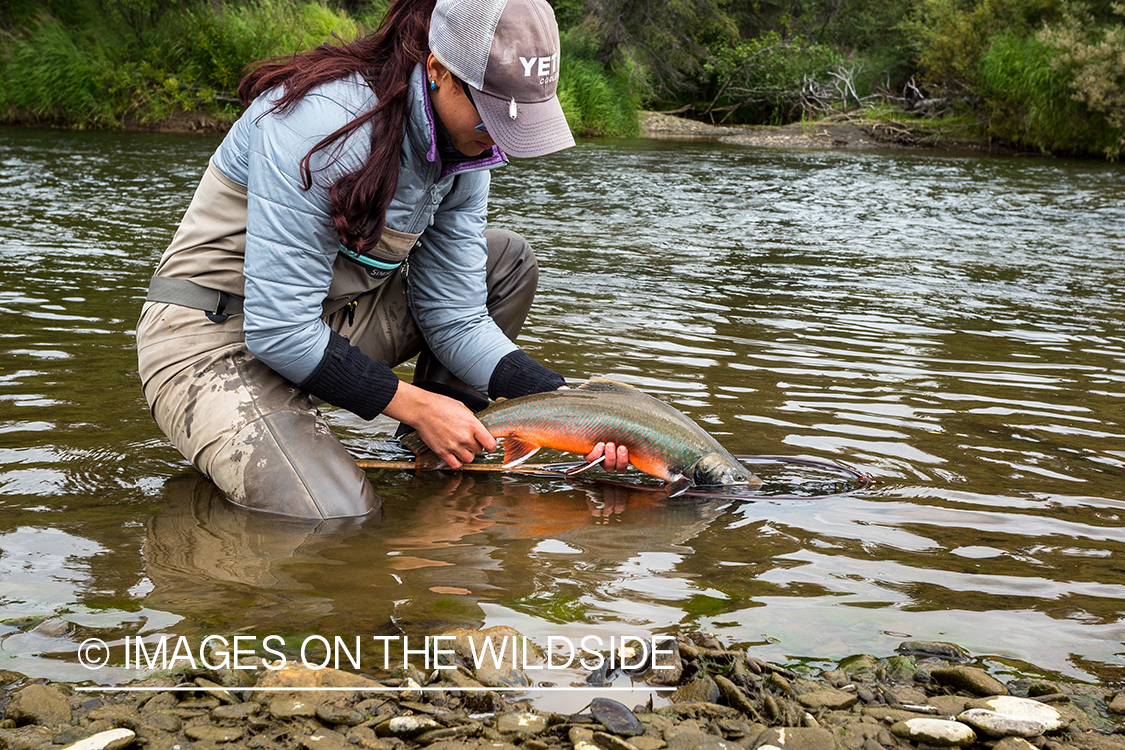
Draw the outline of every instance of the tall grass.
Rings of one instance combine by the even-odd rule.
[[[0,58],[0,116],[7,120],[67,121],[87,125],[104,125],[113,122],[113,111],[103,95],[103,68],[97,55],[92,54],[92,44],[51,16],[41,15],[31,26],[11,33],[0,33],[5,51]]]
[[[297,52],[333,38],[354,39],[359,29],[355,21],[321,3],[304,0],[254,0],[241,4],[226,4],[217,9],[210,4],[172,9],[147,28],[120,28],[120,20],[110,17],[75,28],[45,13],[28,26],[3,35],[0,45],[0,122],[32,121],[80,127],[101,127],[154,122],[178,112],[202,110],[229,120],[237,115],[232,96],[245,67],[258,60]]]
[[[588,136],[631,136],[639,133],[639,97],[632,68],[626,63],[619,63],[618,69],[608,69],[596,60],[596,43],[578,28],[562,34],[562,63],[557,93],[569,125],[575,133]]]

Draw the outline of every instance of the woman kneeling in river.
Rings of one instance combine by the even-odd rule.
[[[329,46],[257,66],[242,82],[238,93],[248,108],[215,152],[173,240],[158,264],[138,326],[139,371],[154,418],[180,451],[237,505],[293,516],[323,518],[365,515],[381,505],[364,475],[315,409],[323,401],[369,419],[383,413],[415,428],[428,446],[454,469],[496,443],[473,413],[491,398],[520,396],[562,387],[565,379],[532,359],[513,343],[529,311],[537,281],[536,259],[522,236],[485,227],[490,168],[506,164],[506,155],[531,158],[574,145],[555,92],[559,68],[559,37],[552,10],[545,0],[437,0],[396,0],[378,32],[347,45]],[[624,469],[626,453],[612,445],[596,447],[587,460],[606,454],[606,468]],[[413,385],[399,381],[390,368],[419,353]]]

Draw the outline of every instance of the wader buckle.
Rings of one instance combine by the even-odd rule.
[[[205,311],[206,318],[215,323],[222,323],[226,321],[230,318],[230,314],[224,314],[225,309],[230,301],[230,297],[226,292],[218,291],[218,302],[215,311]]]

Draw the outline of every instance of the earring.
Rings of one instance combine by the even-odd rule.
[[[432,92],[434,90],[438,87],[437,86],[433,78],[431,76],[429,79],[429,88]]]

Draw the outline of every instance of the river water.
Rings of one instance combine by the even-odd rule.
[[[136,375],[132,332],[150,272],[170,237],[217,140],[204,137],[4,129],[0,139],[0,667],[58,680],[113,682],[140,676],[122,663],[126,636],[276,634],[291,648],[309,636],[430,636],[450,627],[511,626],[537,641],[704,630],[763,659],[820,666],[862,652],[886,657],[906,638],[959,642],[996,672],[1125,685],[1125,326],[1125,169],[1116,163],[909,153],[754,149],[705,142],[597,141],[493,172],[492,223],[525,233],[541,258],[540,294],[521,342],[530,353],[575,381],[602,374],[637,386],[690,414],[735,453],[784,455],[833,461],[872,475],[871,489],[829,496],[762,496],[739,500],[666,499],[661,493],[556,479],[379,471],[370,475],[386,506],[383,518],[314,528],[245,513],[231,506],[172,449],[149,418]],[[329,417],[358,458],[387,458],[394,423],[329,410]],[[75,648],[95,636],[115,650],[108,666],[96,671],[81,665]]]

